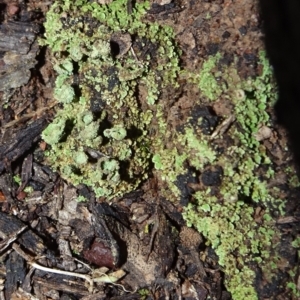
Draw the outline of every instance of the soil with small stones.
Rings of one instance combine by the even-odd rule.
[[[0,119],[1,124],[0,147],[0,248],[1,252],[0,269],[0,299],[215,299],[232,299],[224,284],[224,274],[218,264],[218,258],[212,249],[206,245],[201,235],[195,229],[186,227],[181,214],[184,203],[176,206],[160,195],[161,185],[153,175],[137,190],[109,205],[102,199],[96,199],[91,191],[85,186],[73,187],[63,180],[44,163],[43,153],[47,145],[40,138],[40,133],[55,116],[55,102],[52,96],[55,74],[49,59],[49,50],[38,46],[37,37],[42,36],[44,16],[53,1],[19,1],[1,0],[0,5],[1,32],[5,37],[5,43],[0,44],[0,94],[1,98]],[[178,44],[182,52],[181,59],[182,67],[195,73],[199,71],[205,58],[218,52],[223,54],[223,63],[232,63],[233,54],[239,57],[238,72],[242,78],[257,75],[258,51],[264,48],[261,20],[257,4],[254,0],[224,0],[208,1],[185,0],[179,1],[153,0],[147,19],[173,26]],[[291,291],[287,287],[287,282],[298,279],[287,274],[298,263],[296,249],[290,245],[299,232],[299,190],[286,188],[284,168],[293,164],[292,155],[285,150],[288,144],[285,130],[274,123],[275,135],[264,143],[276,166],[276,179],[271,184],[280,188],[282,199],[286,199],[286,217],[276,220],[282,235],[278,275],[269,282],[258,272],[256,282],[256,288],[260,299],[292,299]],[[185,82],[181,88],[181,96],[168,94],[168,99],[177,99],[169,104],[170,124],[174,127],[180,127],[192,108],[195,116],[204,115],[208,123],[208,128],[219,122],[215,116],[229,110],[230,104],[216,103],[212,108],[214,113],[198,104],[198,92],[195,87]],[[204,171],[201,180],[204,185],[218,185],[221,175],[218,169]],[[75,200],[79,194],[89,198],[89,202],[80,203]],[[184,182],[182,188],[188,195],[191,191]],[[56,270],[64,270],[70,274],[52,272]],[[113,277],[118,280],[112,284]],[[270,112],[275,121],[274,113]]]

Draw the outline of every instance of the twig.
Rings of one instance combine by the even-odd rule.
[[[130,291],[126,289],[125,288],[122,284],[115,283],[111,278],[112,274],[109,275],[105,273],[101,272],[100,273],[97,269],[97,273],[102,275],[100,276],[103,276],[99,278],[99,277],[94,278],[93,280],[94,282],[105,283],[109,283],[111,284],[122,288],[124,292],[131,293],[133,294],[134,293],[137,291],[137,287],[134,291]],[[102,278],[102,277],[106,277],[107,278],[106,280]],[[122,277],[123,277],[125,273],[121,276]],[[115,272],[116,273],[119,271]],[[120,279],[119,277],[118,279]]]
[[[85,266],[85,267],[91,271],[92,271],[92,268],[87,264],[76,258],[74,258],[74,260],[80,263]]]
[[[2,290],[0,293],[0,300],[5,300],[4,292]]]
[[[113,282],[110,276],[102,272],[99,272],[101,275],[106,277],[107,278],[105,281],[102,279],[98,277],[99,278],[92,278],[91,276],[84,274],[66,271],[45,267],[38,264],[33,261],[34,259],[25,253],[20,247],[20,246],[15,243],[14,243],[12,247],[18,254],[22,257],[34,268],[47,272],[64,275],[69,276],[77,277],[81,278],[85,280],[89,283],[89,291],[92,292],[94,282],[96,282],[109,283],[122,288],[124,292],[134,293],[137,291],[136,290],[131,292],[125,289],[124,285],[118,284]]]
[[[130,48],[131,52],[134,57],[134,58],[140,67],[143,67],[143,65],[139,60],[136,55],[134,49],[133,50],[132,45]]]
[[[279,224],[287,224],[291,223],[298,222],[300,221],[299,218],[296,218],[292,216],[288,216],[284,217],[278,218],[276,223]]]
[[[72,276],[77,277],[84,279],[89,282],[91,289],[93,286],[93,281],[91,277],[89,275],[72,272],[55,269],[42,266],[34,262],[33,263],[33,258],[26,254],[18,245],[14,243],[12,247],[18,254],[22,257],[33,267],[40,270],[47,272],[64,275],[68,276]]]
[[[34,111],[30,113],[24,115],[18,119],[12,121],[2,126],[2,128],[8,128],[17,124],[17,123],[24,122],[27,120],[40,115],[44,113],[46,111],[52,108],[59,103],[55,102],[52,102],[46,107],[41,108],[36,111]]]
[[[231,115],[223,121],[215,130],[210,137],[210,140],[214,139],[219,135],[223,135],[234,121],[235,121],[235,116],[233,115]]]

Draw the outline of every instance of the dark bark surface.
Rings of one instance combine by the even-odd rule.
[[[14,135],[10,136],[11,137],[7,141],[1,140],[2,144],[0,147],[0,173],[2,173],[6,167],[10,165],[14,161],[23,155],[27,151],[31,148],[34,143],[38,140],[42,131],[47,125],[47,121],[43,118],[41,118],[26,126],[20,130]]]
[[[283,124],[289,132],[292,145],[298,165],[300,164],[300,75],[300,2],[296,0],[291,1],[277,0],[260,0],[261,9],[264,25],[266,37],[265,38],[268,55],[274,68],[275,74],[279,87],[279,99],[275,107],[279,122]]]
[[[34,67],[36,63],[36,56],[38,49],[38,45],[36,41],[37,33],[39,29],[36,24],[14,21],[10,21],[1,25],[0,26],[0,50],[2,53],[0,60],[0,91],[19,87],[27,83],[31,75],[30,69]]]
[[[5,293],[6,299],[11,299],[11,296],[17,286],[22,284],[24,279],[25,279],[26,273],[26,265],[25,260],[21,257],[15,252],[11,252],[13,253],[10,253],[8,258],[6,262],[6,274],[5,289]]]

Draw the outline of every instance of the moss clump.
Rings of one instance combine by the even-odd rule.
[[[178,57],[174,50],[173,31],[168,27],[162,27],[155,23],[148,23],[142,20],[148,6],[148,2],[136,3],[132,13],[127,13],[127,0],[114,1],[107,5],[85,0],[75,1],[57,0],[47,14],[45,38],[41,43],[49,46],[52,51],[54,64],[57,75],[55,83],[54,96],[64,107],[58,111],[54,120],[43,133],[42,137],[52,147],[47,153],[49,163],[61,172],[62,176],[73,184],[83,183],[93,188],[97,196],[114,197],[133,190],[147,175],[150,157],[149,147],[143,146],[149,144],[148,125],[152,117],[152,105],[158,101],[160,90],[169,85],[177,85],[175,80],[178,69]],[[144,99],[138,99],[138,91],[143,91]]]

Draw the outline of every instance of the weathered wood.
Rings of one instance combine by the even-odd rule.
[[[30,78],[31,73],[30,72],[28,69],[21,69],[19,70],[13,70],[7,73],[2,73],[0,79],[0,91],[3,91],[12,88],[16,88],[21,86],[27,84]]]
[[[6,52],[10,51],[21,54],[27,54],[30,50],[32,45],[36,38],[36,34],[37,34],[39,30],[37,26],[32,23],[20,22],[10,21],[1,25],[0,26],[0,51]]]
[[[0,235],[2,239],[4,239],[18,231],[25,225],[24,223],[15,217],[4,213],[0,212]]]
[[[67,283],[63,283],[63,279],[68,280],[70,280],[70,276],[65,278],[63,276],[55,274],[51,274],[51,278],[43,279],[42,277],[36,276],[33,277],[33,283],[36,284],[41,285],[41,286],[46,288],[51,289],[62,291],[68,293],[77,294],[85,296],[85,295],[89,295],[89,293],[82,283],[80,286],[79,281],[75,286],[74,282],[72,285]],[[43,272],[38,272],[41,273]]]
[[[20,130],[14,135],[12,135],[8,141],[1,141],[2,145],[0,145],[0,174],[5,170],[8,165],[23,155],[27,151],[31,148],[34,143],[40,138],[41,133],[46,126],[47,122],[44,118],[40,118],[32,123],[26,127]]]
[[[47,249],[46,248],[43,244],[43,243],[42,239],[38,236],[31,230],[27,230],[26,232],[21,233],[19,238],[17,240],[26,250],[36,254],[40,255],[44,254]],[[23,227],[26,225],[21,221],[15,217],[4,213],[0,212],[0,233],[2,238],[8,237],[9,236],[17,232]]]
[[[15,291],[16,291],[25,278],[26,274],[26,269],[25,260],[15,252],[11,252],[13,253],[10,253],[7,261],[6,262],[6,270],[5,291],[5,298],[8,299],[12,299],[11,294]]]
[[[19,22],[7,22],[7,23],[0,25],[0,51],[5,53],[0,60],[0,91],[6,90],[19,87],[27,83],[30,78],[31,74],[29,70],[35,66],[36,62],[35,58],[38,50],[38,46],[36,38],[39,28],[35,25],[31,23]]]

